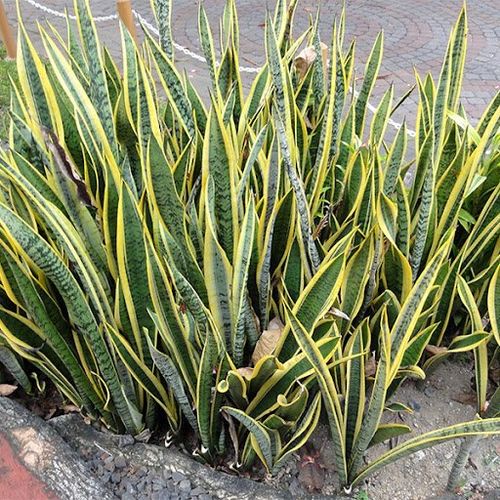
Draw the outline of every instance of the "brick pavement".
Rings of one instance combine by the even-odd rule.
[[[392,81],[396,87],[396,95],[402,95],[414,82],[413,66],[421,73],[429,71],[434,75],[438,74],[449,32],[458,14],[462,4],[460,0],[347,0],[347,40],[357,36],[357,73],[361,75],[372,43],[378,31],[385,29],[385,54],[380,74],[384,76],[379,81],[374,93],[373,104],[377,103],[378,98]],[[486,105],[500,87],[500,11],[497,0],[468,0],[469,33],[466,72],[463,87],[463,104],[473,120],[479,118]],[[264,55],[263,42],[263,24],[266,14],[266,5],[272,9],[276,0],[237,0],[240,23],[241,49],[241,64],[251,66],[262,64]],[[197,26],[197,9],[195,0],[173,0],[173,30],[175,41],[200,54]],[[322,35],[327,39],[334,15],[340,11],[341,2],[329,0],[300,0],[295,19],[296,34],[304,30],[319,4],[322,12],[320,19]],[[65,21],[40,12],[24,0],[20,0],[21,11],[28,29],[36,42],[41,43],[35,23],[46,18],[58,28],[62,28]],[[208,84],[208,75],[204,64],[178,52],[176,58],[179,63],[196,82],[202,93]],[[118,55],[120,50],[117,26],[117,21],[106,21],[98,24],[103,39],[113,53]],[[224,6],[224,0],[205,0],[205,6],[217,38],[218,22]],[[104,16],[115,13],[114,1],[91,0],[94,16]],[[153,20],[149,0],[133,0],[133,7],[148,20]],[[65,7],[72,9],[72,0],[37,0],[38,2],[58,11],[63,11]],[[9,17],[15,21],[15,0],[4,0]],[[410,100],[398,113],[396,118],[401,119],[404,114],[412,114],[414,103]],[[247,74],[244,80],[248,84],[252,77]]]

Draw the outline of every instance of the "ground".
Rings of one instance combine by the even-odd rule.
[[[347,0],[347,41],[357,36],[357,74],[361,75],[372,44],[378,32],[385,30],[385,52],[378,85],[375,91],[374,105],[390,83],[395,83],[395,96],[402,96],[414,82],[414,68],[420,73],[431,72],[435,77],[439,72],[450,30],[463,4],[462,0],[391,0]],[[463,102],[466,110],[475,121],[479,118],[487,104],[500,88],[500,11],[497,0],[467,0],[469,26],[468,51],[463,88]],[[263,47],[266,7],[273,9],[276,0],[236,0],[240,24],[241,49],[240,62],[244,66],[255,67],[263,63],[265,53]],[[201,53],[198,37],[196,3],[192,0],[173,0],[173,33],[175,42],[197,54]],[[47,19],[57,28],[62,29],[65,21],[53,13],[48,13],[32,4],[38,4],[61,14],[65,7],[72,9],[73,0],[19,0],[27,30],[39,46],[41,45],[36,23]],[[315,16],[317,6],[321,8],[320,24],[322,34],[327,42],[334,15],[339,13],[342,2],[329,0],[299,0],[294,26],[298,35],[308,26],[310,16]],[[176,59],[195,81],[198,88],[206,88],[209,80],[205,64],[177,50]],[[116,57],[120,54],[119,31],[116,19],[104,19],[96,21],[102,38]],[[224,4],[224,0],[205,0],[204,4],[217,41],[217,28]],[[93,13],[98,18],[115,14],[115,2],[91,1]],[[149,0],[132,0],[133,7],[147,21],[154,21]],[[405,114],[410,116],[416,101],[416,95],[396,113],[395,118],[400,121]],[[6,7],[9,17],[14,21],[16,17],[16,2],[7,0]],[[251,74],[242,73],[248,83]]]
[[[311,447],[304,449],[286,465],[278,477],[268,478],[256,469],[252,475],[258,482],[227,475],[195,462],[188,453],[181,453],[173,446],[166,448],[158,441],[159,446],[135,443],[131,436],[117,436],[85,424],[77,414],[59,416],[46,422],[7,398],[0,398],[0,418],[3,424],[0,430],[0,499],[5,500],[23,500],[27,497],[11,495],[1,485],[28,485],[37,493],[36,500],[57,497],[61,500],[94,498],[98,490],[101,500],[119,497],[123,500],[213,500],[217,498],[245,500],[284,500],[288,498],[330,498],[339,500],[348,498],[338,489],[327,426],[322,423],[315,433]],[[403,420],[412,428],[412,435],[474,418],[473,367],[471,361],[467,359],[459,362],[444,362],[420,388],[409,380],[396,395],[398,401],[414,408],[413,416],[392,415]],[[451,442],[415,454],[383,469],[352,491],[350,498],[357,500],[444,500],[447,477],[457,450],[458,442]],[[500,497],[500,439],[483,438],[472,452],[459,490],[460,498],[492,500]],[[319,465],[312,480],[303,467],[311,455]],[[385,451],[385,445],[377,445],[369,454],[368,460]],[[16,489],[16,495],[24,490]]]

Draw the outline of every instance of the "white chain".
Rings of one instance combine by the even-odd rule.
[[[64,18],[69,17],[69,19],[75,20],[76,16],[67,14],[67,13],[54,10],[43,5],[33,0],[22,0],[37,9],[55,17]],[[173,41],[173,44],[175,48],[191,58],[201,62],[206,62],[206,58]],[[140,23],[157,36],[159,36],[159,32],[157,28],[148,21],[138,12],[133,10],[134,15]],[[118,14],[113,14],[111,15],[94,17],[94,22],[105,22],[118,19]],[[239,68],[240,72],[251,73],[257,73],[262,69],[258,67],[252,67],[240,66]],[[400,130],[402,124],[397,122],[390,118],[389,117],[388,123],[397,130]],[[376,107],[367,102],[368,109],[373,113],[377,111]],[[416,134],[414,130],[407,129],[407,134],[411,137],[415,137]],[[355,90],[355,94],[357,97],[357,93]]]
[[[68,15],[64,12],[57,11],[38,3],[34,0],[24,0],[24,2],[28,3],[37,9],[42,11],[55,17],[64,18],[69,17],[69,19],[75,20],[77,16],[73,15]],[[111,21],[117,19],[119,15],[113,14],[106,16],[94,17],[94,22],[102,22]]]

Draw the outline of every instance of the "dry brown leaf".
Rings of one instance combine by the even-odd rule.
[[[303,78],[307,72],[308,68],[309,68],[316,58],[316,52],[314,47],[310,46],[303,49],[295,58],[294,63],[297,70],[300,78]]]
[[[79,407],[75,406],[77,405],[67,404],[69,405],[63,405],[61,409],[66,413],[79,413],[80,411]]]
[[[315,60],[317,56],[316,49],[312,46],[308,46],[301,51],[295,58],[294,63],[297,70],[300,78],[303,78],[311,65]],[[320,42],[321,54],[323,61],[324,68],[326,67],[328,62],[328,46],[322,42]]]
[[[254,365],[264,356],[272,354],[277,345],[283,331],[284,326],[279,319],[273,318],[269,323],[267,330],[263,331],[259,339],[256,344],[252,357],[252,361]]]
[[[445,347],[441,347],[435,346],[431,344],[428,344],[425,348],[426,351],[433,355],[441,354],[447,352],[448,349]]]
[[[321,42],[320,41],[320,45],[323,62],[323,66],[326,68],[328,64],[328,54],[329,50],[327,45],[325,43]]]
[[[17,388],[17,386],[8,384],[0,384],[0,396],[8,396],[12,394]]]
[[[469,392],[467,393],[462,393],[452,398],[453,400],[465,405],[475,406],[477,402],[477,397],[475,393]]]
[[[375,375],[377,366],[376,360],[374,355],[373,355],[369,358],[368,362],[365,365],[365,377],[370,377],[374,375]]]
[[[250,380],[252,376],[253,372],[254,369],[251,367],[241,367],[243,368],[238,368],[237,371],[240,375],[248,380]]]
[[[307,491],[311,492],[315,492],[321,491],[323,487],[325,482],[325,478],[326,474],[324,469],[320,465],[315,462],[309,462],[302,466],[299,472],[298,479],[301,484]]]

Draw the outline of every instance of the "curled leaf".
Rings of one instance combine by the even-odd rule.
[[[432,355],[436,355],[444,353],[446,353],[448,349],[445,347],[440,347],[430,344],[428,344],[425,348],[426,351]]]
[[[252,357],[252,361],[254,365],[264,356],[272,354],[278,343],[283,331],[284,326],[279,319],[274,318],[269,322],[268,329],[263,332],[256,344]]]
[[[250,380],[252,376],[254,369],[255,368],[249,367],[240,367],[242,368],[238,368],[237,371],[241,376],[248,380]]]
[[[301,51],[295,58],[294,63],[300,78],[304,77],[310,67],[316,59],[317,55],[315,48],[312,46],[308,46]],[[321,51],[321,55],[323,59],[323,63],[326,67],[328,55],[328,49],[327,45],[320,41]]]
[[[294,61],[295,66],[300,77],[303,78],[307,72],[307,71],[312,64],[316,58],[316,52],[314,47],[310,46],[303,49],[296,57]]]
[[[8,396],[12,394],[17,388],[17,386],[8,384],[0,384],[0,396]]]

